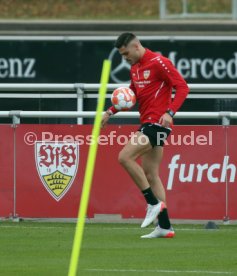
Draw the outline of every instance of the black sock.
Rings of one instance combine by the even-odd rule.
[[[167,209],[165,209],[167,208],[163,209],[163,211],[159,213],[158,218],[159,222],[159,226],[164,229],[169,229],[171,226],[169,218]]]
[[[159,204],[158,203],[158,201],[154,195],[150,187],[142,191],[143,194],[148,204],[153,205]]]

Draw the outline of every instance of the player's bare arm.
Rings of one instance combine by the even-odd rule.
[[[108,111],[106,111],[103,115],[101,123],[101,128],[105,128],[109,120],[111,115],[112,115],[112,111],[111,113],[108,109]]]

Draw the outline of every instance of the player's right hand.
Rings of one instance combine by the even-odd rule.
[[[107,127],[106,126],[109,120],[110,116],[107,112],[105,112],[102,118],[101,124],[101,128]]]

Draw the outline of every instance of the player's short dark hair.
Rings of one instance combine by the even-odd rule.
[[[117,39],[114,45],[115,47],[119,49],[120,48],[123,46],[125,46],[126,47],[129,43],[131,41],[135,38],[137,37],[132,33],[126,32],[127,33],[122,33]]]

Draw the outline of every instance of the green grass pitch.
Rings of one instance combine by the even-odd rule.
[[[177,275],[237,275],[237,225],[220,226],[219,230],[205,230],[202,225],[174,225],[177,236],[173,239],[140,239],[140,235],[148,233],[154,228],[141,229],[138,224],[94,224],[88,223],[85,228],[79,265],[78,275]],[[0,275],[20,275],[28,276],[67,275],[75,228],[75,224],[71,223],[15,222],[0,222]]]

